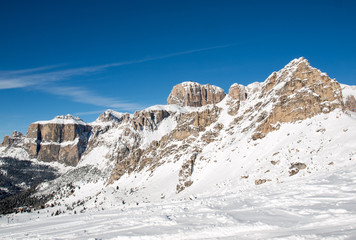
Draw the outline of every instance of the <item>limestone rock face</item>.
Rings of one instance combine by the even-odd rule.
[[[12,134],[11,136],[5,136],[1,145],[0,146],[5,147],[22,147],[23,145],[24,137],[25,137],[22,133],[15,130]]]
[[[239,110],[241,101],[245,101],[247,98],[247,90],[245,86],[235,83],[229,88],[229,94],[228,94],[230,98],[227,101],[227,103],[229,107],[229,112],[227,112],[231,115],[236,115],[236,114]]]
[[[343,99],[345,107],[345,109],[352,112],[356,112],[356,86],[347,85],[343,84],[340,84],[342,89]]]
[[[35,157],[39,160],[49,162],[56,161],[71,166],[75,166],[79,163],[80,158],[86,147],[90,133],[91,127],[79,119],[69,115],[65,116],[59,116],[50,121],[37,122],[30,125],[26,136],[28,140],[26,147],[31,157]]]
[[[126,129],[125,134],[127,133],[130,139],[135,139],[135,141],[125,145],[123,148],[123,153],[118,155],[115,166],[108,182],[111,183],[117,180],[126,173],[130,173],[134,171],[140,171],[145,168],[153,170],[162,163],[162,159],[169,156],[173,156],[175,160],[179,160],[183,152],[188,152],[192,151],[196,153],[200,151],[193,142],[198,141],[199,133],[204,132],[208,127],[216,122],[221,109],[216,106],[211,106],[206,109],[199,111],[188,112],[184,114],[176,113],[163,110],[155,110],[136,112],[133,117],[133,122],[142,123],[141,127],[130,129]],[[139,144],[141,140],[138,131],[144,128],[152,131],[156,130],[155,126],[168,117],[174,118],[177,122],[177,126],[157,141],[153,141],[145,148],[140,148]],[[177,185],[177,192],[181,191],[191,183],[189,176],[192,172],[183,170],[181,176],[179,187]],[[214,131],[209,131],[211,135],[209,139],[214,139]],[[181,143],[178,148],[177,143]],[[140,118],[145,121],[139,121]],[[193,162],[188,159],[187,162]],[[207,141],[202,144],[207,144]],[[152,125],[154,128],[150,129]]]
[[[236,100],[245,101],[247,97],[247,93],[245,87],[242,85],[234,83],[229,89],[229,93],[228,93],[230,97]]]
[[[144,158],[142,154],[144,151],[139,148],[152,147],[157,147],[159,146],[154,144],[158,141],[148,141],[144,139],[143,132],[147,134],[154,133],[165,119],[169,118],[174,113],[169,110],[169,107],[155,106],[141,111],[137,111],[133,114],[122,114],[107,111],[101,115],[99,117],[92,125],[92,136],[88,142],[88,146],[84,155],[88,152],[95,151],[95,149],[102,147],[108,149],[112,149],[104,157],[115,164],[110,179],[113,181],[120,178],[124,174],[140,169],[153,163],[151,158]],[[111,141],[107,141],[107,137],[102,137],[110,135]],[[160,131],[164,132],[166,130],[162,129]],[[171,107],[171,109],[175,109],[175,107]]]
[[[309,118],[321,113],[327,113],[337,108],[343,108],[342,91],[340,85],[336,80],[331,78],[317,69],[310,66],[309,62],[305,58],[300,58],[292,61],[284,68],[278,72],[274,72],[264,83],[259,98],[264,100],[262,107],[268,104],[272,104],[272,111],[259,118],[260,125],[256,128],[256,134],[252,137],[255,139],[264,137],[269,132],[278,128],[278,123],[289,122],[293,122]]]
[[[345,108],[349,110],[349,111],[356,112],[356,100],[354,96],[347,96],[345,103]]]
[[[135,112],[132,121],[132,125],[135,130],[146,128],[153,130],[157,129],[157,124],[159,124],[162,120],[166,118],[170,115],[168,111],[162,110],[154,110],[150,111],[139,111]]]
[[[183,82],[183,83],[176,85],[171,92],[167,100],[167,104],[176,104],[180,106],[184,106],[199,107],[204,106],[208,104],[215,104],[220,102],[224,98],[226,94],[221,88],[207,84],[205,86],[195,82]]]
[[[129,114],[127,114],[119,113],[109,109],[110,110],[107,110],[98,117],[98,121],[103,122],[120,122],[128,118],[129,116]]]

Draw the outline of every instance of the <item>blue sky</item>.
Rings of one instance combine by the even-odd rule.
[[[0,102],[1,106],[0,125],[0,137],[10,134],[15,129],[25,133],[29,124],[34,121],[51,119],[57,115],[70,114],[78,115],[87,122],[95,120],[101,112],[108,108],[124,112],[132,112],[157,104],[164,104],[173,86],[181,82],[190,80],[220,86],[227,92],[230,85],[236,82],[245,85],[257,81],[264,81],[270,73],[280,69],[294,58],[304,56],[311,64],[342,83],[356,85],[356,1],[329,0],[269,1],[248,0],[244,1],[193,1],[49,1],[29,1],[5,0],[0,2]]]

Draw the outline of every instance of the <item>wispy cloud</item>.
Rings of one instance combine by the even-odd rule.
[[[112,67],[117,67],[127,65],[136,64],[179,56],[189,54],[233,46],[234,44],[226,45],[210,47],[172,53],[169,54],[121,62],[117,62],[108,64],[70,69],[58,70],[62,65],[45,66],[36,68],[8,71],[0,71],[0,90],[6,89],[27,88],[43,91],[56,95],[69,97],[72,101],[116,109],[132,110],[136,110],[141,107],[137,104],[106,97],[100,96],[91,91],[81,87],[58,87],[55,83],[73,78],[73,77],[89,75],[105,70]]]
[[[141,63],[152,61],[169,58],[171,57],[178,56],[195,53],[200,52],[202,52],[217,49],[225,48],[230,47],[235,45],[237,44],[230,44],[226,45],[223,45],[205,48],[196,49],[172,53],[164,55],[152,57],[149,57],[138,60],[129,61],[125,62],[121,62],[104,65],[101,66],[111,67],[126,65]]]
[[[69,97],[72,101],[82,103],[98,106],[116,109],[129,110],[137,110],[143,107],[138,104],[132,103],[126,101],[122,101],[112,98],[100,96],[86,89],[79,87],[61,87],[56,86],[48,88],[36,88],[38,89],[53,94],[60,96]]]
[[[99,66],[78,68],[45,72],[43,72],[44,69],[48,70],[48,67],[42,67],[33,69],[13,71],[6,71],[0,72],[0,89],[21,88],[33,86],[42,85],[50,83],[65,80],[77,76],[81,76],[100,71],[105,69],[104,64],[103,66]]]
[[[95,67],[90,67],[56,71],[32,74],[25,74],[28,72],[35,72],[30,70],[22,71],[20,69],[21,73],[16,75],[14,72],[0,72],[0,89],[26,88],[49,93],[54,95],[66,97],[72,101],[108,108],[118,109],[126,111],[132,111],[141,109],[143,107],[138,104],[133,103],[99,95],[92,91],[84,87],[70,86],[57,86],[56,82],[64,80],[76,76],[82,76],[105,69],[103,66],[97,66]]]
[[[141,63],[163,59],[172,57],[217,49],[222,48],[226,48],[234,45],[233,43],[228,45],[224,45],[211,47],[178,52],[168,54],[159,56],[151,57],[129,61],[119,62],[101,65],[87,67],[67,69],[63,70],[47,71],[49,70],[57,68],[62,65],[47,66],[29,69],[18,70],[10,71],[0,71],[0,89],[22,88],[32,86],[45,84],[46,83],[60,81],[68,79],[72,77],[85,75],[97,72],[102,71],[108,68]]]
[[[5,76],[17,75],[29,73],[37,72],[51,69],[61,67],[59,66],[63,66],[63,64],[59,64],[61,65],[56,65],[46,66],[34,68],[18,70],[13,70],[8,71],[0,70],[0,75]]]

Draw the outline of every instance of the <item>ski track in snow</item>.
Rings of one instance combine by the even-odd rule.
[[[251,189],[217,196],[180,201],[164,201],[160,203],[146,203],[138,206],[134,205],[125,205],[102,211],[90,211],[75,215],[64,214],[52,217],[47,215],[46,209],[39,212],[5,216],[0,219],[0,238],[5,239],[356,239],[356,173],[352,170],[355,165],[344,167],[331,173],[320,173],[310,177],[293,182],[277,183],[257,186]]]

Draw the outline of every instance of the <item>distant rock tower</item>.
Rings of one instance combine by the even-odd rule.
[[[206,85],[202,85],[198,83],[194,82],[183,82],[183,83],[176,85],[172,90],[167,100],[167,104],[176,104],[180,106],[184,106],[199,107],[204,106],[208,104],[214,104],[218,103],[223,100],[226,94],[225,94],[224,90],[219,87],[207,84]]]

